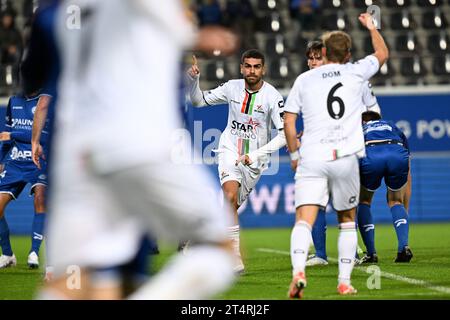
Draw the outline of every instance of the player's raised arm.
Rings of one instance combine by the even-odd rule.
[[[383,38],[374,25],[372,16],[368,13],[363,13],[358,17],[361,24],[369,30],[371,36],[372,44],[374,51],[373,55],[377,58],[380,66],[382,66],[387,60],[389,56],[389,51]]]
[[[186,75],[186,83],[188,92],[193,106],[198,107],[202,107],[228,103],[227,96],[227,84],[222,84],[218,87],[214,89],[206,91],[201,90],[199,81],[200,75],[200,70],[198,64],[197,58],[193,54],[192,61],[192,66],[187,70]]]

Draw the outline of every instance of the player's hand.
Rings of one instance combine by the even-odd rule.
[[[303,131],[299,132],[301,133],[298,133],[296,137],[297,137],[297,141],[296,146],[297,150],[300,149],[301,143],[301,138],[303,134]],[[289,152],[289,150],[287,146],[286,147],[286,152],[290,153]]]
[[[192,66],[189,68],[188,73],[192,78],[196,78],[200,74],[200,70],[198,66],[198,62],[196,57],[194,54],[192,57]]]
[[[37,169],[41,169],[40,159],[41,157],[44,161],[45,159],[45,155],[44,155],[42,146],[38,143],[36,143],[32,142],[32,157],[33,163],[39,168]]]
[[[298,163],[298,160],[291,160],[291,169],[295,172],[296,172]]]
[[[358,18],[362,25],[368,29],[369,30],[375,30],[376,28],[374,24],[372,16],[368,13],[362,13]]]
[[[243,163],[245,165],[251,165],[253,162],[248,155],[248,154],[244,155],[243,155],[239,157],[236,161],[235,165],[237,166],[239,163]]]
[[[6,141],[10,140],[11,136],[10,137],[10,132],[1,132],[0,135],[0,141]]]

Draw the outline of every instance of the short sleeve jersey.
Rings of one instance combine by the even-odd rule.
[[[237,157],[255,150],[270,142],[272,125],[276,129],[283,130],[283,117],[284,101],[280,93],[269,83],[265,82],[259,91],[251,92],[245,89],[245,79],[238,79],[229,81],[212,90],[203,92],[203,96],[206,104],[211,105],[226,103],[229,105],[228,120],[227,125],[221,136],[219,144],[219,150],[227,150],[235,153]],[[262,163],[268,161],[267,157],[261,160]]]
[[[361,122],[361,111],[363,107],[363,84],[379,70],[379,63],[375,56],[368,56],[355,63],[339,64],[327,64],[304,73],[297,78],[286,102],[285,112],[302,114],[304,125],[304,129],[300,151],[301,158],[328,161],[353,154],[364,155],[364,140]]]

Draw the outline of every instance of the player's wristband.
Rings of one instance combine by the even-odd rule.
[[[295,161],[299,159],[300,158],[299,151],[297,150],[295,151],[290,153],[290,155],[291,161]]]

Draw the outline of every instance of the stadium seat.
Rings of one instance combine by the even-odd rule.
[[[450,38],[446,33],[446,32],[442,30],[438,33],[432,34],[428,36],[427,43],[427,47],[430,52],[434,53],[438,53],[449,52],[450,50]]]
[[[326,30],[343,30],[347,31],[351,29],[351,27],[347,14],[342,10],[338,10],[337,13],[330,14],[325,16],[323,16],[322,24],[322,28]]]
[[[346,7],[346,1],[344,0],[322,0],[322,5],[320,6],[324,9],[341,9]]]
[[[417,37],[414,33],[414,32],[410,31],[407,35],[400,35],[396,37],[395,43],[395,47],[397,51],[402,52],[413,52],[415,53],[420,52],[421,48]]]
[[[415,55],[417,56],[404,58],[401,61],[400,71],[403,76],[408,77],[415,77],[424,76],[427,72],[423,63],[418,55]]]
[[[291,52],[300,56],[300,57],[304,57],[308,40],[299,35],[295,39],[294,37],[293,42],[291,46],[292,51]]]
[[[214,60],[210,62],[209,62],[206,67],[206,80],[209,81],[223,81],[230,78],[230,73],[225,62],[225,60]]]
[[[400,8],[409,7],[411,4],[411,0],[387,0],[386,2],[386,6],[390,8]]]
[[[353,1],[353,5],[355,8],[362,9],[366,9],[368,6],[373,5],[379,5],[380,7],[381,1],[382,0],[355,0]]]
[[[416,24],[411,13],[408,9],[404,9],[399,12],[393,13],[390,17],[390,27],[394,30],[409,30],[415,28]]]
[[[440,76],[445,75],[449,76],[450,74],[450,54],[446,54],[445,56],[440,56],[434,57],[433,62],[433,66],[432,66],[434,74]]]
[[[442,5],[442,0],[417,0],[417,4],[421,7],[437,7]]]
[[[275,0],[260,0],[256,2],[258,3],[258,4],[257,8],[259,12],[268,12],[276,10],[280,9],[279,8],[279,1]]]
[[[274,12],[269,15],[266,15],[257,19],[256,28],[256,30],[261,32],[268,33],[275,33],[282,32],[284,27],[282,23],[280,15],[276,12]]]
[[[284,36],[280,34],[278,34],[273,37],[269,37],[266,41],[265,49],[265,53],[270,57],[272,58],[276,58],[277,56],[284,55],[286,54],[288,50],[286,40]]]
[[[289,59],[286,57],[281,57],[281,58],[273,60],[270,65],[269,74],[271,79],[278,80],[288,80],[292,79],[295,75],[289,62]]]
[[[424,12],[422,18],[422,27],[425,29],[443,29],[447,27],[448,25],[447,20],[445,16],[442,11],[438,8],[435,9],[430,11],[428,11]]]

